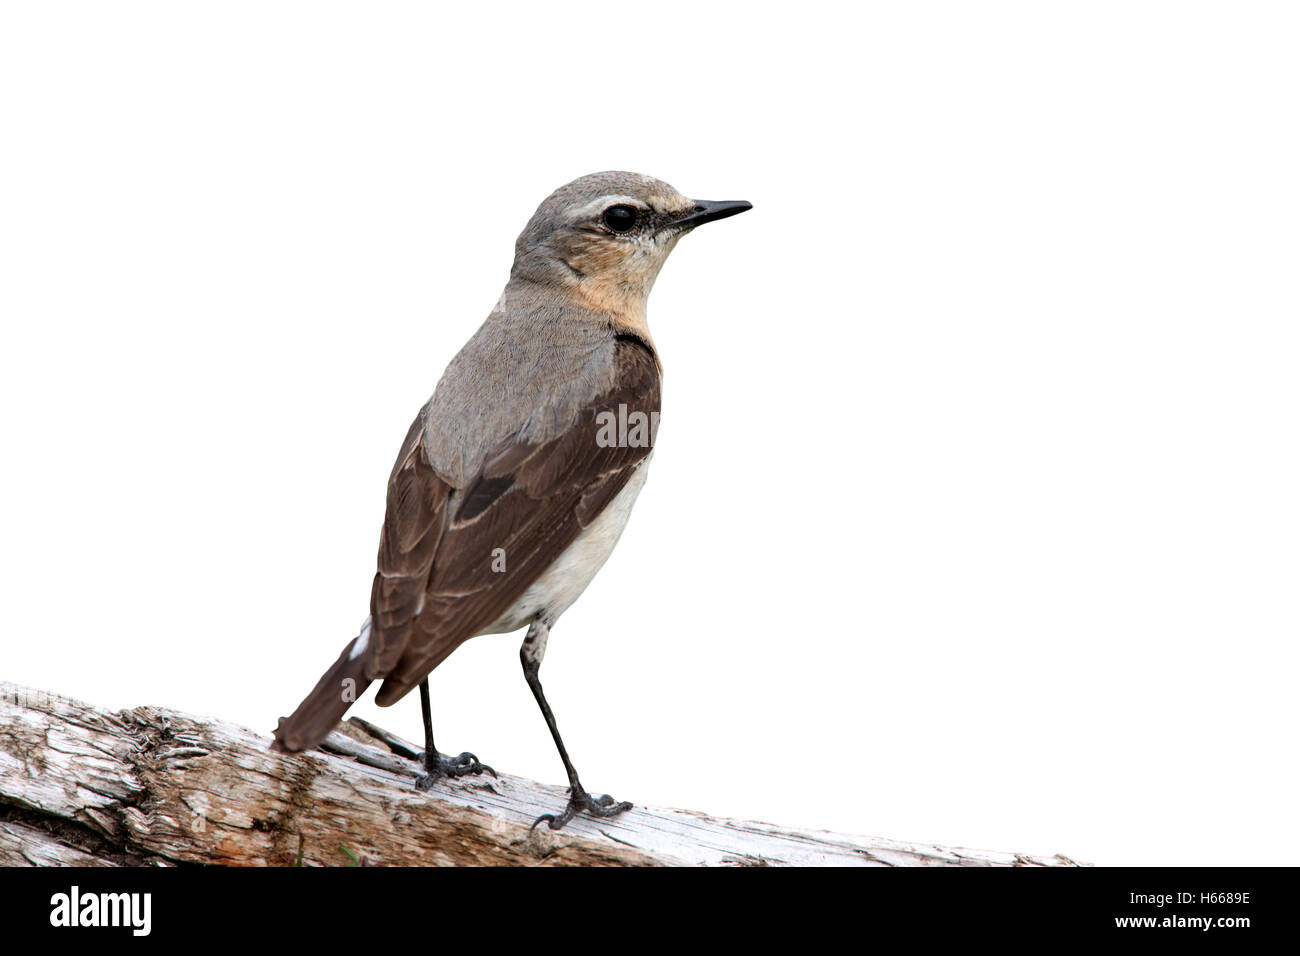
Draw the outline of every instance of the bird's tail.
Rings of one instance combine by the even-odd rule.
[[[282,718],[275,732],[273,747],[281,751],[296,752],[315,748],[327,737],[350,707],[366,689],[371,681],[364,675],[368,656],[364,653],[369,636],[370,625],[368,620],[359,636],[347,645],[337,660],[320,679],[315,687],[289,718]]]

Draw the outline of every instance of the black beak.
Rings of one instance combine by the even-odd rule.
[[[727,218],[752,209],[752,204],[746,201],[717,201],[695,200],[694,208],[686,213],[683,217],[674,221],[673,226],[680,228],[693,228],[704,223]]]

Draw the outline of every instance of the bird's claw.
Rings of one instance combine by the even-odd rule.
[[[615,816],[632,808],[633,804],[627,801],[617,802],[608,794],[593,797],[581,789],[575,791],[570,788],[571,796],[565,808],[559,815],[551,814],[544,814],[538,817],[530,827],[530,831],[543,822],[552,830],[559,830],[569,823],[580,812],[585,812],[597,818],[606,818]]]
[[[453,776],[457,776],[487,773],[496,778],[498,773],[490,766],[481,763],[475,755],[469,752],[463,752],[449,762],[452,768],[451,772]]]
[[[428,791],[440,780],[446,778],[458,778],[462,776],[487,773],[494,777],[498,776],[493,768],[480,762],[473,753],[463,752],[454,758],[439,754],[433,769],[418,778],[415,785],[420,791]],[[422,754],[420,763],[426,763]]]

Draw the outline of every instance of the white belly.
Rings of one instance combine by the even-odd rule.
[[[548,624],[553,624],[580,596],[613,551],[629,518],[634,502],[648,476],[648,458],[634,472],[623,489],[585,530],[525,592],[518,601],[481,634],[510,632],[529,624],[540,614]]]

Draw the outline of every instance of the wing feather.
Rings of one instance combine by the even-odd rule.
[[[614,386],[579,410],[571,427],[547,443],[531,444],[517,434],[505,440],[487,456],[479,474],[460,493],[440,479],[428,463],[421,443],[423,412],[411,429],[390,479],[388,505],[372,597],[372,619],[378,626],[369,648],[367,675],[386,678],[375,700],[385,706],[401,698],[459,645],[498,620],[616,496],[636,469],[651,453],[650,443],[604,442],[606,413],[626,419],[634,412],[657,417],[660,406],[659,371],[652,351],[637,339],[622,336],[616,345]],[[503,548],[506,570],[493,561]]]

